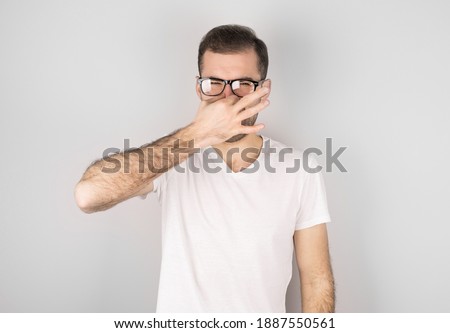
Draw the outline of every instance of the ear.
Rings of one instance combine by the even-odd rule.
[[[196,87],[195,87],[197,95],[198,96],[201,101],[202,99],[202,94],[200,86],[200,84],[199,84],[197,79],[199,78],[197,76],[195,81]]]

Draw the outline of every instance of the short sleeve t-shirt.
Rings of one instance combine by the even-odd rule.
[[[309,173],[304,166],[302,152],[263,136],[263,145],[258,157],[251,166],[241,172],[233,173],[212,146],[202,149],[177,166],[171,169],[154,180],[154,189],[162,206],[162,256],[157,305],[157,312],[285,312],[285,301],[286,291],[292,275],[293,237],[294,231],[330,221],[323,178],[321,172],[310,172],[318,165],[314,158],[309,160]]]

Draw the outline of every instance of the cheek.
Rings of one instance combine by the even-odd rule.
[[[202,101],[205,101],[214,102],[220,98],[214,96],[213,97],[204,95],[205,94],[200,94],[200,97]]]

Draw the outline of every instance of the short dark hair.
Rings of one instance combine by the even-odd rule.
[[[258,69],[261,75],[261,79],[265,79],[267,75],[268,63],[269,62],[267,48],[266,44],[256,36],[255,32],[249,27],[238,25],[221,25],[212,29],[203,37],[199,46],[198,55],[198,69],[200,74],[203,63],[203,58],[204,54],[207,50],[217,53],[225,54],[236,53],[252,49],[256,52],[258,59]]]

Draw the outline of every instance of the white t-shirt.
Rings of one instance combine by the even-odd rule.
[[[233,173],[212,147],[204,148],[176,167],[154,179],[154,189],[162,206],[162,257],[157,306],[157,312],[285,312],[285,294],[292,275],[293,237],[294,231],[330,221],[322,173],[308,173],[303,167],[302,152],[290,148],[280,143],[263,136],[263,146],[257,160],[244,171]],[[310,159],[309,167],[317,166],[316,159]]]

